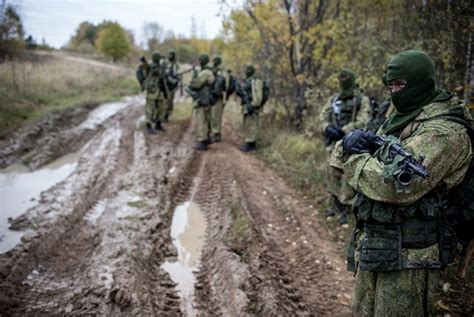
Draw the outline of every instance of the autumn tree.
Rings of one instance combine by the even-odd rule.
[[[22,22],[21,18],[18,13],[16,8],[12,5],[7,5],[4,3],[1,8],[0,31],[0,60],[8,57],[12,58],[16,54],[24,48],[23,37],[24,39],[24,31]]]
[[[123,58],[130,52],[131,47],[127,33],[118,23],[111,23],[105,27],[99,32],[97,42],[97,49],[102,53],[107,56],[112,58],[113,62]]]

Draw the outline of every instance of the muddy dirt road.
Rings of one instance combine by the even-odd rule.
[[[5,141],[1,144],[0,163],[4,168],[14,162],[22,162],[35,169],[60,156],[69,154],[67,175],[50,188],[45,188],[36,200],[30,201],[26,213],[10,220],[12,228],[24,231],[18,244],[5,245],[16,232],[8,231],[1,242],[4,252],[0,256],[0,316],[49,315],[173,316],[318,315],[342,315],[348,313],[352,291],[352,276],[346,272],[342,255],[328,236],[315,207],[310,206],[279,177],[254,156],[241,153],[231,125],[225,124],[224,142],[213,145],[210,151],[201,154],[192,149],[194,142],[192,120],[171,121],[165,134],[145,135],[139,128],[142,117],[144,100],[139,97],[130,97],[119,103],[92,109],[85,108],[44,120],[36,126],[17,134],[15,141]],[[11,167],[1,174],[20,173]]]

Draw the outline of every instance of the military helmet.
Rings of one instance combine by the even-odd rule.
[[[202,67],[206,66],[209,62],[209,56],[205,54],[203,54],[199,56],[198,60],[201,67]]]
[[[216,55],[217,56],[214,56],[212,61],[213,61],[214,66],[217,66],[221,64],[222,62],[222,58],[220,56]]]
[[[154,53],[153,51],[152,58],[153,63],[159,63],[161,58],[161,54],[159,52],[155,51]]]
[[[254,75],[255,73],[255,67],[252,65],[247,65],[245,69],[245,74],[247,78],[248,78]]]
[[[173,49],[169,51],[168,54],[168,58],[170,61],[174,61],[176,58],[176,51]]]

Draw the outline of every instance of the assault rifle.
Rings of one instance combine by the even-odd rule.
[[[236,86],[236,92],[237,96],[241,98],[244,108],[245,106],[245,111],[250,115],[254,117],[256,114],[254,107],[251,104],[251,97],[245,90],[240,83],[237,83]]]
[[[412,154],[408,153],[400,144],[391,144],[389,150],[389,158],[394,159],[397,155],[401,155],[403,159],[400,166],[401,172],[397,177],[397,179],[402,185],[406,186],[410,184],[413,179],[413,175],[417,175],[423,178],[428,178],[429,174],[424,165],[423,167],[423,162],[425,158],[423,155],[420,155],[418,159],[414,158]],[[366,138],[370,145],[369,146],[373,149],[378,149],[386,143],[389,142],[384,138],[370,131],[366,132],[369,136]]]
[[[196,65],[197,67],[197,62],[190,67],[190,68],[173,75],[172,76],[176,78],[179,82],[180,95],[183,96],[184,94],[183,88],[184,89],[183,79],[182,75],[192,71],[193,73],[193,77],[195,77],[197,76]],[[185,90],[189,93],[188,89]]]

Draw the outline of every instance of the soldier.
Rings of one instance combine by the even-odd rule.
[[[203,151],[208,150],[209,138],[210,112],[211,102],[211,88],[214,81],[215,77],[211,69],[208,67],[209,59],[208,55],[202,54],[198,60],[201,68],[198,74],[191,81],[189,87],[195,96],[193,104],[197,126],[197,144],[195,149]]]
[[[462,181],[471,161],[472,147],[465,127],[473,122],[465,105],[452,92],[435,88],[435,64],[425,52],[410,50],[395,55],[389,63],[387,77],[392,101],[396,109],[379,130],[379,134],[386,135],[386,141],[377,149],[371,141],[374,135],[367,132],[356,131],[344,137],[343,141],[336,144],[331,159],[331,166],[342,169],[349,183],[358,193],[354,209],[357,223],[352,242],[353,247],[348,256],[348,268],[356,272],[356,283],[353,310],[354,315],[375,316],[423,316],[432,315],[433,295],[439,276],[439,270],[452,260],[456,245],[452,240],[453,235],[446,221],[446,214],[450,208],[449,202],[450,189]],[[416,177],[410,173],[402,173],[403,167],[409,160],[398,151],[392,152],[399,144],[413,157],[425,155],[423,163],[429,174],[427,178]]]
[[[145,117],[147,132],[150,133],[155,133],[156,130],[165,132],[165,130],[162,125],[163,117],[165,110],[165,101],[168,93],[165,81],[165,70],[163,66],[160,62],[161,56],[159,52],[154,52],[152,55],[152,63],[149,69],[144,82],[143,81],[143,86],[146,91],[146,96]]]
[[[211,143],[217,142],[221,142],[221,131],[223,111],[227,98],[227,89],[229,86],[230,75],[222,66],[222,58],[216,55],[213,59],[213,63],[212,70],[216,79],[222,81],[222,84],[217,85],[219,91],[216,92],[217,96],[213,96],[216,98],[215,102],[211,108]]]
[[[143,55],[140,59],[140,63],[136,70],[136,76],[139,83],[142,91],[144,91],[145,87],[144,85],[145,83],[146,78],[148,75],[150,71],[150,67],[145,57]]]
[[[181,80],[179,73],[179,66],[177,62],[176,55],[176,51],[174,50],[170,50],[168,54],[167,73],[167,75],[173,79],[178,81]],[[177,84],[174,89],[169,91],[169,95],[167,101],[167,107],[164,118],[164,121],[167,122],[173,111],[174,105],[174,99],[175,93],[178,87]]]
[[[259,113],[263,110],[264,96],[264,82],[255,75],[255,69],[253,65],[247,65],[245,71],[246,81],[237,89],[236,93],[241,99],[243,118],[243,126],[245,142],[240,148],[241,151],[246,152],[254,151],[256,148],[256,141],[258,136],[259,124]]]
[[[370,104],[369,98],[364,95],[358,88],[355,75],[350,69],[343,69],[339,75],[340,92],[330,98],[320,113],[319,124],[321,131],[325,137],[325,143],[328,156],[328,166],[331,152],[336,141],[342,139],[344,135],[355,129],[365,129],[371,115]],[[326,215],[331,216],[339,215],[339,222],[343,224],[347,223],[348,213],[351,207],[351,202],[354,195],[354,190],[348,185],[344,176],[341,171],[329,167],[325,169],[326,171],[326,186],[328,191],[332,196],[332,200],[330,208],[326,211]]]

